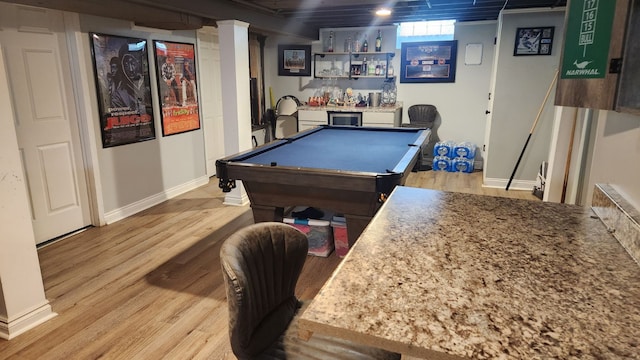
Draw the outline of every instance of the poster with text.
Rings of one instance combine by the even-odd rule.
[[[155,131],[151,97],[147,48],[147,40],[141,39],[91,33],[92,51],[99,106],[102,143],[104,148],[155,139]]]
[[[457,40],[451,41],[438,41],[416,42],[401,43],[401,66],[400,83],[428,83],[455,82],[455,76],[457,53]]]
[[[155,40],[154,45],[154,50],[158,75],[158,90],[162,108],[162,126],[163,136],[167,136],[200,129],[199,107],[198,100],[195,54],[195,49],[193,44],[162,41]]]

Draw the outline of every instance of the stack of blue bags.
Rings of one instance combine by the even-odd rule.
[[[476,150],[475,144],[468,142],[463,142],[457,143],[453,141],[440,141],[435,144],[434,148],[433,171],[440,171],[459,172],[470,173],[474,171],[474,162]]]

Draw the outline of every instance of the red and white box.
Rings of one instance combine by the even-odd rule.
[[[311,255],[324,257],[328,257],[334,249],[334,243],[331,228],[331,222],[327,220],[305,219],[290,218],[288,217],[283,219],[283,222],[288,224],[296,228],[306,234],[308,239],[309,245],[308,254]]]
[[[346,221],[344,217],[334,216],[331,222],[331,225],[333,229],[333,237],[335,246],[336,254],[340,257],[345,257],[349,250],[349,245],[347,231]]]

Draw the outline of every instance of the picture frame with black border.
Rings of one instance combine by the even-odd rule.
[[[311,76],[311,45],[278,45],[278,76]]]
[[[146,39],[89,32],[89,36],[91,40],[91,51],[96,88],[100,121],[100,128],[103,149],[156,139],[154,115],[151,95],[149,69]]]
[[[401,44],[401,58],[400,83],[438,83],[455,82],[456,65],[457,57],[457,40],[445,41],[408,42]]]
[[[550,55],[552,54],[552,47],[555,27],[517,27],[514,48],[514,56]]]

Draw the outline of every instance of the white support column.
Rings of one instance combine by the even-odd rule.
[[[44,289],[34,237],[28,198],[14,123],[14,118],[2,50],[0,47],[0,129],[0,200],[0,218],[3,224],[0,228],[0,338],[10,339],[26,331],[55,316],[48,301],[45,297]]]
[[[235,20],[217,21],[219,33],[221,72],[223,90],[222,95],[224,127],[224,147],[226,155],[231,155],[251,148],[251,129],[250,96],[249,50],[248,45],[248,23]],[[225,196],[225,204],[234,205],[246,205],[249,201],[241,182],[237,182],[237,187]]]
[[[544,201],[553,202],[561,202],[562,198],[562,193],[565,192],[565,203],[575,204],[577,192],[578,182],[580,176],[582,151],[584,151],[584,137],[589,135],[581,135],[586,119],[585,120],[586,111],[583,109],[571,107],[556,106],[555,110],[552,133],[552,138],[549,153],[548,167],[545,191],[543,198]],[[569,147],[573,137],[573,142],[571,150]],[[572,156],[567,164],[567,156]],[[574,120],[577,126],[573,129]],[[567,177],[567,183],[565,184],[565,174]]]

